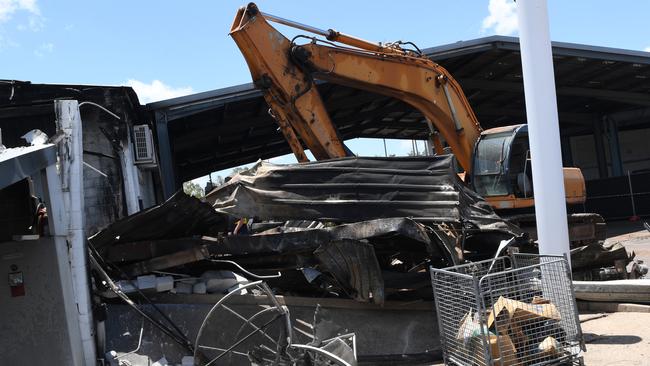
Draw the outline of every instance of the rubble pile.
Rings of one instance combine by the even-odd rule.
[[[203,202],[179,192],[163,204],[116,222],[90,238],[89,242],[112,268],[110,272],[125,292],[132,290],[133,284],[144,283],[145,289],[181,293],[223,293],[251,279],[264,278],[278,294],[305,296],[350,298],[365,302],[383,303],[387,299],[432,298],[426,268],[430,265],[442,267],[460,263],[466,259],[491,257],[501,240],[515,237],[523,243],[528,241],[521,230],[496,215],[485,201],[464,186],[455,173],[453,156],[436,157],[384,158],[349,158],[295,165],[277,165],[261,162],[209,193]],[[220,281],[219,287],[210,285]]]
[[[254,279],[265,279],[278,294],[302,296],[351,298],[363,302],[383,303],[386,299],[407,300],[432,297],[426,269],[430,265],[438,268],[492,257],[501,241],[516,238],[510,246],[525,252],[534,252],[537,248],[519,228],[496,215],[489,205],[459,180],[452,155],[431,157],[382,158],[348,158],[292,165],[278,165],[262,162],[234,177],[208,194],[205,203],[179,192],[163,204],[118,221],[88,239],[91,244],[111,267],[110,272],[125,293],[139,289],[173,292],[183,294],[226,293]],[[594,243],[572,250],[572,261],[581,278],[597,278],[606,265],[624,267],[630,261],[624,248],[606,248]]]

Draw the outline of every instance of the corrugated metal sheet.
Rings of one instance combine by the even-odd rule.
[[[226,184],[209,193],[207,199],[220,212],[239,217],[253,217],[265,220],[329,220],[337,222],[355,222],[379,218],[398,217],[409,217],[421,222],[470,224],[475,228],[490,228],[519,233],[519,229],[502,220],[481,197],[464,186],[455,172],[453,156],[385,158],[381,157],[347,158],[291,165],[276,165],[262,161],[250,170],[237,175]]]

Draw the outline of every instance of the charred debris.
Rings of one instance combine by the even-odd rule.
[[[204,202],[179,192],[162,204],[119,220],[89,238],[96,266],[101,266],[123,292],[147,289],[188,294],[226,293],[257,279],[265,279],[276,295],[350,298],[362,302],[382,303],[388,300],[410,300],[431,299],[432,295],[427,267],[444,267],[493,257],[500,243],[507,240],[511,251],[536,252],[536,246],[521,229],[498,216],[482,198],[464,186],[456,174],[453,156],[396,158],[347,158],[292,165],[276,165],[262,161],[208,193]],[[600,243],[591,243],[572,250],[575,276],[588,279],[622,276],[631,259],[623,247],[606,248]],[[97,290],[111,298],[111,291],[96,280]]]

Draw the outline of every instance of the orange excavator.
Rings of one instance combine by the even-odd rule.
[[[251,3],[239,9],[232,25],[230,33],[247,61],[255,86],[262,90],[271,114],[277,122],[298,161],[308,161],[304,148],[308,148],[317,160],[345,157],[351,154],[342,141],[326,109],[316,84],[316,80],[352,87],[399,99],[421,112],[429,129],[431,142],[437,154],[444,154],[445,142],[451,149],[463,171],[458,175],[474,190],[485,198],[501,216],[509,219],[536,237],[527,125],[516,125],[483,130],[458,82],[444,68],[423,55],[415,45],[409,42],[374,43],[330,29],[324,30],[261,12],[255,4]],[[605,224],[600,214],[569,214],[569,230],[572,243],[581,243],[605,239]],[[579,168],[564,168],[567,205],[583,204],[586,199],[585,181]],[[274,22],[302,30],[321,37],[299,35],[290,40],[268,23]]]

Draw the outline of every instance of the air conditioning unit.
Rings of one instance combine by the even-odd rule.
[[[133,136],[135,164],[155,164],[156,160],[155,156],[155,152],[152,134],[150,127],[147,125],[133,125]]]

